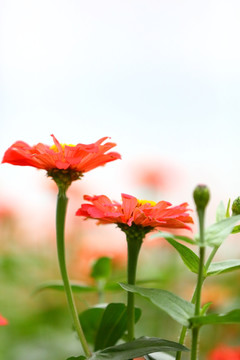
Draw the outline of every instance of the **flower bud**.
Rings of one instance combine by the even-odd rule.
[[[233,201],[232,208],[232,213],[233,217],[235,215],[239,215],[240,213],[240,197],[238,197]]]
[[[210,193],[208,187],[205,185],[199,185],[194,189],[193,196],[194,200],[197,208],[197,210],[204,210],[206,207],[209,201],[210,197]]]

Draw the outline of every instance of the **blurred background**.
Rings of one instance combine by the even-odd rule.
[[[90,265],[97,257],[105,255],[112,257],[115,276],[124,277],[124,266],[126,258],[125,238],[113,227],[96,227],[94,222],[86,222],[74,217],[84,194],[105,194],[119,201],[121,192],[156,201],[163,199],[176,204],[187,201],[193,209],[192,192],[196,184],[205,183],[211,188],[211,202],[208,209],[208,224],[214,222],[217,204],[222,200],[226,206],[228,199],[234,200],[240,193],[238,157],[239,153],[240,76],[239,63],[240,3],[236,0],[223,1],[157,0],[103,1],[55,0],[30,1],[2,0],[0,6],[0,152],[2,157],[7,148],[17,140],[22,140],[32,145],[38,143],[52,144],[52,132],[62,144],[91,143],[104,136],[109,136],[117,145],[115,150],[122,154],[122,159],[86,174],[83,179],[70,187],[67,227],[68,262],[72,279],[91,283]],[[54,222],[55,216],[56,187],[41,170],[4,164],[0,168],[0,312],[9,319],[10,326],[0,328],[0,352],[4,359],[60,360],[80,352],[71,328],[63,294],[51,290],[32,296],[35,287],[42,282],[59,278],[56,255]],[[144,278],[157,277],[160,286],[174,291],[189,299],[195,277],[186,273],[176,254],[163,241],[149,240],[144,246],[139,268],[139,276]],[[231,306],[233,301],[238,301],[239,289],[239,274],[223,275],[221,283],[216,279],[206,287],[206,299],[218,300],[218,308]],[[176,340],[178,328],[174,323],[166,335],[158,310],[144,303],[150,319],[159,316],[159,322],[139,323],[139,336],[144,326],[150,335],[167,337]],[[223,327],[211,333],[212,343],[205,342],[203,352],[224,341],[228,344],[238,345],[239,327]],[[238,236],[228,239],[217,257],[223,258],[240,256]],[[87,298],[79,297],[78,306],[84,310],[86,303],[93,305],[96,301],[95,295],[88,293]],[[185,276],[184,292],[178,285]],[[145,273],[146,261],[151,265]]]

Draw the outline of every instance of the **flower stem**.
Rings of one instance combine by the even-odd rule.
[[[201,305],[201,294],[202,286],[204,278],[204,259],[205,255],[204,238],[204,210],[202,209],[198,209],[199,225],[200,240],[199,259],[199,267],[197,284],[196,291],[195,313],[195,317],[200,315]],[[197,347],[199,332],[199,327],[194,327],[192,330],[192,339],[191,356],[191,360],[196,360],[197,358],[197,351],[198,345]]]
[[[59,186],[59,191],[57,200],[56,219],[56,226],[57,248],[59,265],[66,295],[69,308],[72,316],[73,322],[83,349],[86,356],[88,357],[92,356],[90,351],[83,332],[79,319],[75,303],[74,302],[72,291],[69,281],[66,265],[65,258],[65,252],[64,233],[66,212],[68,199],[66,195],[66,190]]]
[[[134,238],[130,236],[127,235],[128,253],[128,284],[135,285],[136,279],[136,273],[138,257],[139,253],[142,243],[142,239],[138,238]],[[134,302],[135,298],[135,294],[131,292],[128,292],[127,309],[127,323],[128,337],[128,341],[130,341],[134,339],[134,333],[135,315]]]
[[[205,264],[205,267],[206,271],[207,271],[219,247],[219,245],[217,246],[215,246],[211,252]],[[179,341],[180,344],[183,344],[184,342],[187,330],[187,327],[185,326],[183,326],[180,334]],[[192,297],[191,302],[192,303],[194,304],[196,300],[196,287]],[[178,351],[176,354],[176,360],[181,360],[181,358],[182,352]],[[202,282],[204,282],[205,279],[203,278]]]

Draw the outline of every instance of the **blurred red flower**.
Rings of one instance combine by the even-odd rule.
[[[225,345],[220,345],[215,349],[213,350],[209,353],[208,360],[240,360],[240,347],[229,347]]]
[[[30,146],[24,142],[20,141],[15,142],[5,153],[3,158],[2,163],[9,163],[14,165],[27,166],[32,166],[41,169],[50,170],[54,169],[65,170],[71,170],[83,173],[105,164],[108,162],[121,158],[120,154],[116,152],[105,153],[117,144],[109,142],[102,144],[108,137],[104,137],[100,139],[95,143],[86,145],[82,144],[72,145],[60,144],[58,140],[52,134],[54,145],[52,146],[46,145],[39,143],[33,146]]]
[[[0,326],[3,326],[8,325],[8,320],[5,318],[0,314]]]
[[[130,227],[132,224],[139,225],[143,227],[162,228],[182,228],[190,230],[192,229],[186,223],[194,223],[188,212],[188,204],[184,203],[178,206],[172,207],[170,203],[165,201],[161,201],[157,203],[144,200],[139,200],[132,196],[126,194],[122,194],[122,204],[116,202],[112,202],[107,196],[103,195],[90,197],[92,196],[85,195],[84,199],[92,203],[90,204],[82,204],[80,209],[76,213],[76,215],[88,218],[99,219],[98,224],[116,223],[117,224],[125,224]]]

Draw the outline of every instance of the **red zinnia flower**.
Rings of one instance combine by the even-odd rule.
[[[8,320],[5,318],[0,314],[0,326],[3,326],[8,325]]]
[[[108,137],[104,137],[94,143],[86,145],[82,144],[72,145],[60,144],[53,134],[52,136],[55,145],[51,146],[40,143],[34,146],[30,146],[24,142],[20,141],[15,142],[5,153],[2,162],[5,163],[9,163],[14,165],[31,166],[49,171],[54,169],[63,170],[71,170],[82,173],[86,172],[114,160],[122,158],[118,153],[114,152],[105,153],[117,144],[109,142],[102,144]]]
[[[92,196],[85,195],[83,199],[90,201],[92,204],[82,204],[80,209],[76,213],[76,215],[88,218],[99,219],[98,224],[115,223],[119,225],[124,224],[130,227],[134,224],[141,227],[160,228],[182,228],[192,230],[186,223],[194,223],[188,212],[187,203],[184,203],[178,206],[172,207],[170,203],[165,201],[161,201],[157,203],[151,201],[141,200],[129,195],[122,194],[122,204],[116,202],[112,202],[107,196],[103,195],[90,197]]]

